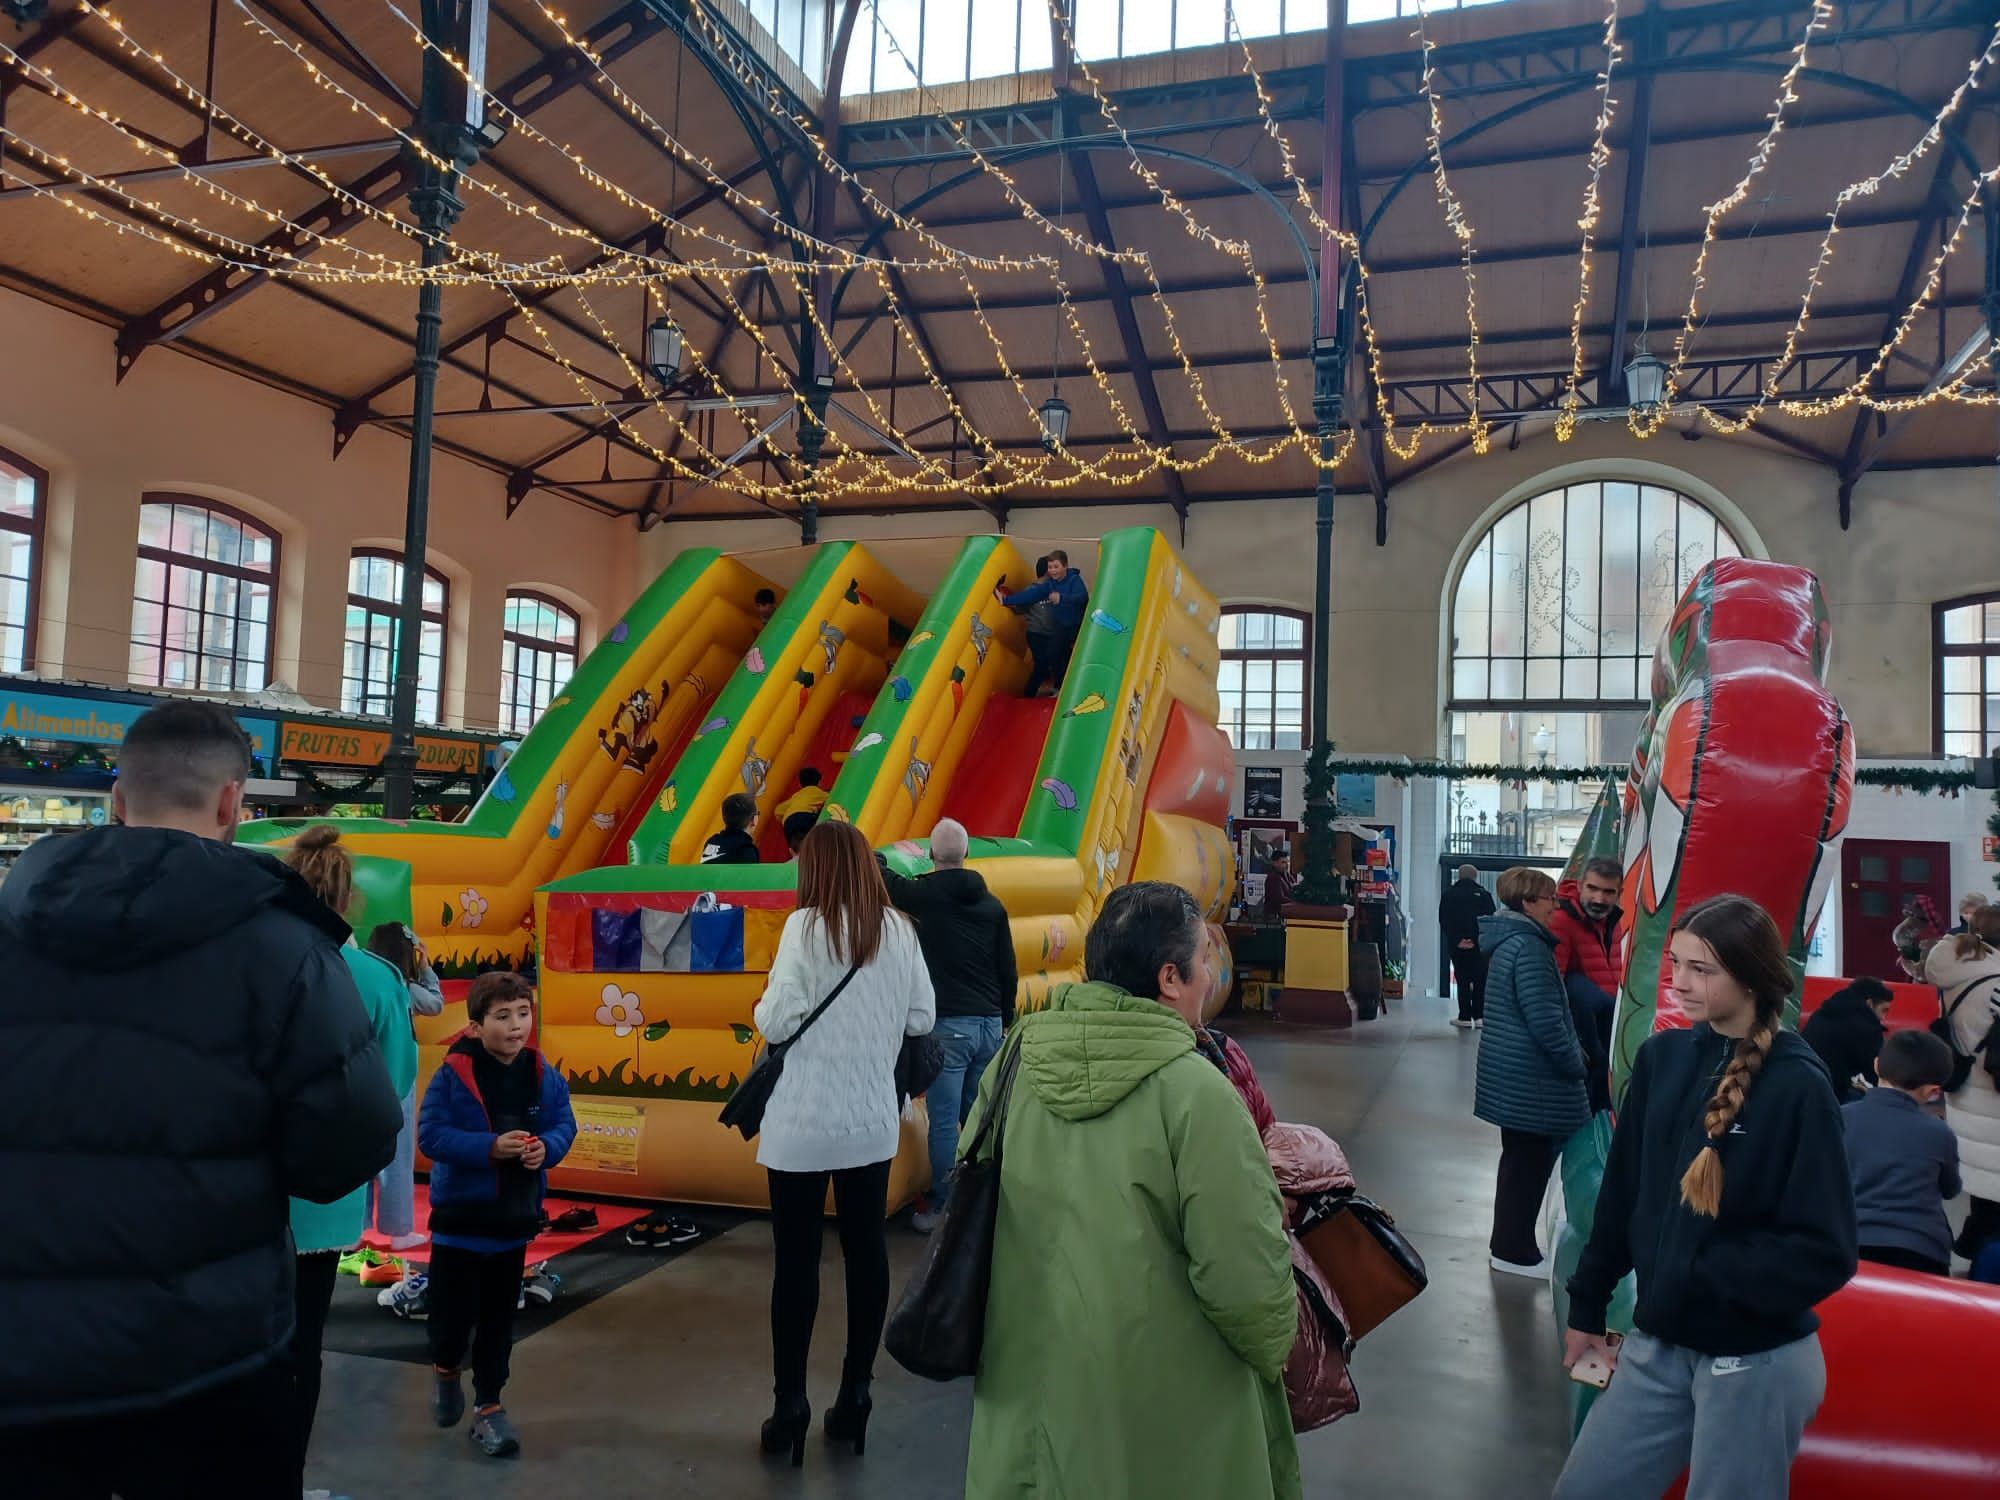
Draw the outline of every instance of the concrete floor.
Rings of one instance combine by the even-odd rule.
[[[972,1384],[939,1385],[907,1375],[885,1355],[879,1360],[868,1456],[857,1463],[813,1443],[803,1472],[765,1465],[754,1449],[755,1428],[769,1409],[768,1234],[753,1221],[585,1307],[517,1348],[507,1400],[525,1442],[518,1461],[485,1460],[459,1431],[442,1433],[429,1423],[427,1372],[407,1363],[329,1354],[309,1482],[358,1500],[508,1496],[729,1500],[762,1496],[945,1499],[962,1495]],[[1296,1033],[1245,1019],[1231,1029],[1251,1054],[1280,1117],[1320,1125],[1345,1146],[1363,1190],[1387,1206],[1427,1257],[1430,1289],[1370,1337],[1354,1358],[1362,1410],[1300,1441],[1307,1496],[1367,1500],[1544,1500],[1566,1452],[1566,1382],[1557,1363],[1547,1287],[1488,1271],[1486,1247],[1498,1135],[1470,1116],[1476,1037],[1448,1027],[1444,1000],[1420,996],[1386,1018],[1343,1033]],[[838,1372],[842,1293],[836,1247],[830,1235],[812,1384],[816,1407],[830,1401]],[[901,1289],[921,1242],[899,1225],[890,1230],[895,1287]]]

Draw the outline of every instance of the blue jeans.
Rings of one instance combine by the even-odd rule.
[[[939,1017],[932,1032],[943,1048],[944,1066],[926,1095],[929,1114],[929,1151],[932,1169],[931,1212],[941,1212],[948,1197],[961,1128],[975,1101],[982,1077],[1001,1047],[1002,1028],[999,1016],[985,1017]]]

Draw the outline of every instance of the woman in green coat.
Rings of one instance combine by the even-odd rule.
[[[1281,1199],[1257,1130],[1231,1083],[1198,1052],[1192,1026],[1210,989],[1215,955],[1195,900],[1179,887],[1146,881],[1115,890],[1093,928],[1086,949],[1087,982],[1066,987],[1014,1029],[1020,1060],[1005,1127],[1002,1183],[966,1489],[968,1500],[1034,1496],[1148,1500],[1287,1500],[1302,1493],[1282,1372],[1296,1333],[1296,1301]],[[1002,1066],[989,1067],[976,1110],[983,1117]]]

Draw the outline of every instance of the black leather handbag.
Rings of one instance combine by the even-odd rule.
[[[732,1093],[719,1115],[720,1123],[739,1130],[747,1141],[759,1134],[764,1114],[784,1065],[785,1055],[822,1015],[856,975],[859,965],[852,966],[833,989],[808,1016],[794,1034],[782,1042],[769,1044],[762,1055]]]
[[[899,1104],[925,1094],[942,1071],[945,1059],[943,1045],[933,1034],[906,1036],[902,1042],[895,1068],[895,1080]]]
[[[892,1357],[912,1373],[941,1382],[976,1374],[981,1354],[1000,1199],[1003,1141],[1011,1092],[1019,1062],[1019,1039],[1006,1050],[989,1110],[953,1172],[951,1192],[942,1223],[931,1237],[924,1256],[887,1325],[885,1345]]]

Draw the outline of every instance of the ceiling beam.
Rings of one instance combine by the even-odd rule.
[[[1918,282],[1936,252],[1936,243],[1949,208],[1949,191],[1954,159],[1949,152],[1941,152],[1906,255],[1893,297],[1888,305],[1878,346],[1890,340],[1915,295]],[[1840,528],[1845,531],[1851,526],[1853,496],[1857,483],[1873,465],[1881,450],[1882,415],[1863,405],[1855,415],[1838,469],[1837,502]]]
[[[273,264],[314,255],[327,242],[363,221],[368,212],[351,201],[356,198],[377,209],[400,200],[416,182],[416,169],[408,155],[398,155],[347,185],[345,193],[330,195],[260,241],[256,252]],[[127,323],[117,336],[117,379],[122,380],[145,349],[177,339],[256,289],[270,277],[269,267],[218,266]],[[564,46],[550,51],[491,92],[507,107],[526,117],[593,75],[590,63],[575,50]],[[664,25],[643,0],[632,0],[585,33],[582,39],[608,63],[654,35]],[[302,231],[311,230],[321,238],[310,238]]]
[[[411,378],[411,370],[405,365],[363,392],[344,401],[336,412],[334,449],[336,457],[356,430],[381,415],[373,410],[374,402]],[[539,310],[567,289],[564,285],[518,295],[519,306],[511,306],[446,341],[440,353],[447,358],[474,343],[499,338],[522,310]],[[618,251],[660,254],[664,236],[658,225],[650,224],[617,242]],[[725,186],[711,184],[668,212],[666,217],[673,220],[684,218],[724,195]],[[727,188],[735,188],[762,171],[761,163],[753,162],[723,180]],[[573,275],[581,276],[610,262],[615,257],[609,252],[593,255],[574,270]]]
[[[1633,100],[1633,116],[1628,138],[1610,332],[1602,383],[1608,404],[1620,404],[1626,401],[1625,367],[1635,275],[1640,249],[1640,229],[1645,217],[1645,190],[1651,146],[1651,124],[1654,72],[1644,65],[1652,57],[1659,35],[1657,0],[1651,0],[1641,20],[1632,54],[1636,70]]]
[[[1105,257],[1098,265],[1148,429],[1149,442],[1173,457],[1170,429],[1158,391],[1153,363],[1146,349],[1121,262]],[[1066,138],[1074,133],[1082,103],[1070,78],[1077,61],[1064,15],[1051,5],[1052,85],[1057,93],[1059,127]],[[1057,155],[1058,172],[1066,159],[1075,178],[1086,225],[1094,242],[1112,252],[1117,248],[1089,153],[1064,151]],[[1160,470],[1167,495],[1180,522],[1184,544],[1189,501],[1180,472],[1166,466]]]

